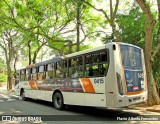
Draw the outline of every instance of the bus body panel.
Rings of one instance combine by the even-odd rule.
[[[114,57],[110,57],[109,60],[109,65],[108,72],[106,76],[106,107],[114,107],[115,103],[115,100],[113,99],[116,94],[116,84],[113,82],[116,82],[115,68],[114,63],[115,63],[115,59]],[[114,56],[114,52],[112,48],[113,48],[113,44],[110,44],[106,46],[109,50],[109,56]]]
[[[105,94],[99,94],[83,93],[74,93],[66,92],[62,92],[64,99],[64,104],[73,105],[77,105],[90,106],[105,107],[106,107]]]

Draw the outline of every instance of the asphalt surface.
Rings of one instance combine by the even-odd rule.
[[[140,120],[142,117],[146,119],[149,118],[155,118],[154,120],[158,119],[160,120],[160,114],[145,111],[141,110],[131,109],[126,108],[116,109],[108,109],[91,107],[73,106],[69,106],[65,109],[60,111],[55,109],[54,108],[52,104],[53,103],[37,100],[28,99],[27,101],[18,100],[20,98],[16,96],[12,93],[14,92],[9,92],[5,90],[0,90],[0,120],[1,120],[0,124],[31,124],[35,123],[42,124],[64,124],[62,123],[67,124],[65,123],[72,124],[76,123],[85,124],[99,124],[104,123],[102,124],[119,123],[117,124],[126,123],[133,123],[131,124],[138,123],[147,123],[145,124],[152,123],[159,123],[160,121],[144,121]],[[6,119],[10,119],[11,117],[11,121],[10,121]],[[128,119],[133,119],[131,120]]]

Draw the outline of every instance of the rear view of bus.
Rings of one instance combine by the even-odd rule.
[[[143,50],[140,48],[136,46],[128,44],[120,43],[116,46],[118,46],[117,54],[115,54],[120,61],[118,62],[117,63],[119,64],[119,68],[115,68],[116,72],[117,80],[117,87],[119,94],[116,98],[115,107],[120,107],[122,104],[122,107],[125,103],[125,106],[131,105],[137,103],[143,102],[143,101],[147,100],[147,85],[146,74],[144,57]],[[116,66],[116,62],[115,64]]]

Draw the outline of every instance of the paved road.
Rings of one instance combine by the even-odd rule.
[[[17,120],[10,122],[11,121],[1,122],[0,123],[5,124],[14,124],[12,123],[19,124],[30,124],[34,123],[51,124],[54,122],[54,124],[58,123],[59,124],[67,124],[65,123],[72,124],[82,123],[85,124],[94,124],[94,123],[98,124],[105,123],[105,124],[116,123],[120,124],[121,123],[130,123],[127,121],[116,121],[116,119],[121,119],[125,120],[129,118],[129,117],[138,118],[142,115],[154,114],[156,114],[151,112],[147,113],[146,111],[141,110],[125,109],[121,110],[107,109],[88,107],[72,106],[62,111],[57,110],[52,107],[52,103],[36,100],[31,100],[31,99],[26,101],[18,100],[20,99],[16,96],[12,94],[8,94],[0,91],[0,115],[9,115],[9,116],[13,117],[13,115],[17,117],[13,119],[23,119],[28,121],[28,117],[30,119],[36,119],[32,117],[36,116],[40,118],[35,118],[39,120],[43,120],[38,122],[37,121],[31,122],[23,122],[15,121]],[[146,124],[152,122],[148,121],[147,120]],[[140,121],[137,123],[145,123],[141,121]],[[133,124],[136,121],[132,121]],[[1,118],[2,120],[2,116],[0,116]]]

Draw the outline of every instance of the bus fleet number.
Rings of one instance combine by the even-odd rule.
[[[103,84],[104,83],[104,79],[102,78],[95,78],[94,81],[95,84]]]

